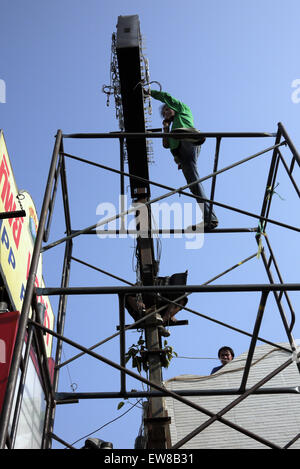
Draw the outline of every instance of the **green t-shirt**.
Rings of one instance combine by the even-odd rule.
[[[194,128],[194,121],[192,113],[190,108],[185,104],[173,97],[168,93],[155,90],[151,90],[151,96],[156,99],[167,105],[171,109],[175,111],[175,115],[172,124],[171,131],[180,128]],[[175,139],[169,138],[170,150],[176,149],[179,144],[179,140]]]

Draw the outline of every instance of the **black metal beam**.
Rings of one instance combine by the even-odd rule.
[[[131,392],[83,392],[79,393],[73,392],[57,392],[55,395],[56,403],[59,404],[68,403],[72,400],[80,401],[81,400],[106,399],[131,399],[155,397],[165,397],[169,395],[163,391],[133,391]],[[242,391],[238,388],[231,388],[225,389],[219,388],[221,389],[176,389],[176,394],[187,397],[204,396],[216,396],[237,395],[241,395]],[[255,395],[267,395],[290,394],[300,394],[300,386],[292,386],[290,387],[266,387],[258,389],[252,393]]]
[[[126,132],[145,132],[144,99],[142,86],[138,86],[142,82],[141,65],[141,42],[139,20],[138,15],[118,16],[116,49],[120,82],[124,123]],[[143,180],[130,177],[131,197],[137,201],[143,203],[148,203],[150,199],[150,189],[148,165],[147,144],[145,136],[133,139],[126,138],[127,155],[129,170],[131,174],[140,176]],[[157,272],[157,265],[154,255],[153,237],[137,237],[137,246],[138,268],[142,285],[153,285]],[[158,418],[155,430],[157,434],[152,438],[152,426],[148,428],[148,442],[151,448],[166,448],[171,445],[168,439],[168,430],[165,424],[160,421],[161,417],[165,417],[165,412],[163,408],[163,402],[161,398],[156,398],[149,401],[149,410],[151,417]],[[149,352],[157,348],[160,341],[155,316],[153,315],[145,321],[153,326],[145,329],[146,345]],[[161,363],[159,355],[149,357],[149,379],[160,385],[162,381]],[[119,295],[121,332],[120,341],[121,363],[125,364],[124,295]],[[141,213],[141,208],[136,211],[136,224],[137,230],[144,221],[151,230],[151,208],[150,203],[147,207],[143,206],[144,213]],[[153,296],[146,293],[142,296],[146,308],[153,306]],[[125,373],[121,371],[121,390],[125,391]]]
[[[296,148],[289,136],[285,128],[281,122],[278,123],[278,128],[282,135],[286,141],[292,153],[294,158],[300,167],[300,157],[299,153]]]
[[[88,294],[120,294],[129,293],[133,294],[142,293],[171,293],[183,291],[188,292],[248,292],[271,291],[300,291],[300,283],[287,283],[283,284],[239,284],[217,285],[195,285],[161,286],[145,286],[123,287],[118,286],[106,287],[74,287],[64,288],[54,287],[36,288],[36,295],[49,295],[47,296],[63,294],[73,295]]]
[[[246,388],[247,381],[249,374],[255,349],[262,320],[265,308],[268,295],[269,292],[262,292],[258,311],[256,319],[253,330],[250,346],[248,352],[245,366],[242,378],[240,387],[241,393],[245,392]]]
[[[159,391],[166,392],[167,396],[173,398],[210,417],[210,418],[204,425],[205,427],[217,420],[226,425],[246,435],[250,436],[254,439],[270,447],[279,449],[278,445],[271,442],[260,436],[248,431],[239,425],[232,422],[223,417],[225,413],[236,405],[286,368],[293,362],[293,358],[290,358],[270,373],[251,388],[217,414],[215,414],[209,410],[199,405],[172,391],[168,390],[160,385],[143,377],[143,376],[136,373],[126,368],[125,369],[118,364],[106,358],[67,338],[62,336],[32,320],[28,320],[37,327],[45,331],[62,340],[70,345],[75,347],[89,355],[114,368],[124,372],[130,376]],[[299,358],[300,354],[299,352],[296,357]],[[190,434],[186,437],[190,440]],[[197,432],[201,431],[198,426]],[[175,449],[176,445],[171,448]]]
[[[35,281],[40,255],[40,250],[42,242],[47,214],[51,197],[51,191],[54,179],[62,136],[62,132],[58,131],[52,156],[51,164],[49,169],[48,178],[46,186],[38,229],[33,252],[21,313],[18,328],[8,381],[0,419],[0,448],[4,450],[8,429],[9,423],[18,376],[18,374],[26,332],[30,309],[33,297]]]
[[[64,153],[64,155],[70,158],[106,170],[119,174],[130,177],[131,180],[135,179],[140,182],[145,184],[147,182],[152,185],[166,189],[170,191],[174,191],[174,188],[154,181],[145,179],[140,175],[129,173],[109,167],[99,163],[94,162],[78,156],[67,153]],[[251,160],[268,152],[272,150],[276,150],[280,146],[285,145],[285,142],[282,142],[266,148],[249,156],[227,166],[206,176],[199,179],[198,182],[203,182],[210,178],[214,178],[218,175],[235,167]],[[179,188],[178,193],[190,196],[195,198],[198,197],[193,194],[187,192],[183,192],[183,188]]]
[[[14,218],[25,217],[26,215],[26,214],[25,210],[19,210],[19,211],[1,212],[0,215],[0,219],[7,219]]]
[[[63,134],[63,138],[93,139],[112,138],[116,138],[125,137],[126,139],[131,138],[139,138],[143,137],[150,138],[162,138],[168,136],[175,138],[182,139],[191,137],[195,138],[195,133],[184,132],[186,133],[178,135],[174,133],[153,132],[147,131],[149,132],[121,132],[99,133],[81,133]],[[199,137],[214,138],[256,138],[275,137],[277,133],[259,132],[199,132]]]
[[[145,125],[144,104],[142,87],[137,85],[141,82],[142,78],[141,73],[141,66],[140,35],[139,20],[137,15],[130,16],[118,16],[116,49],[118,64],[119,78],[120,82],[124,123],[126,133],[131,133],[140,134],[138,138],[134,139],[126,139],[129,172],[141,176],[147,180],[149,179],[146,140],[141,134],[146,132]],[[150,198],[150,188],[149,183],[142,183],[132,179],[130,181],[132,198],[136,197],[141,189],[145,189],[146,196]]]

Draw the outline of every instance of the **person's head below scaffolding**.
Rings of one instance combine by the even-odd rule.
[[[234,352],[232,348],[228,346],[223,346],[219,349],[218,354],[218,358],[220,359],[221,363],[222,364],[212,369],[211,374],[213,374],[222,368],[234,358]]]

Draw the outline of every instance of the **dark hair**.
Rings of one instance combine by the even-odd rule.
[[[166,105],[168,104],[162,104],[160,107],[160,111],[161,117],[164,117],[163,112],[164,108],[169,106]]]
[[[232,348],[228,346],[223,346],[219,349],[218,353],[218,357],[220,357],[221,352],[227,350],[231,353],[231,354],[234,359],[234,352]]]

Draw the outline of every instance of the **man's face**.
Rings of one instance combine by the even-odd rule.
[[[220,356],[219,357],[222,364],[225,365],[230,361],[233,359],[231,352],[228,350],[224,350],[220,352]]]
[[[175,111],[166,106],[165,105],[162,112],[163,116],[163,117],[165,121],[170,122],[174,119],[175,113]]]

